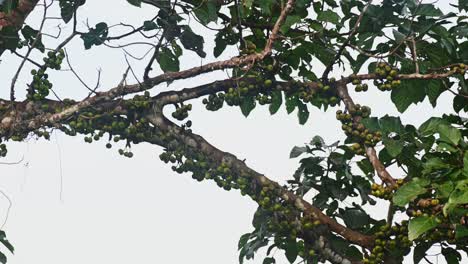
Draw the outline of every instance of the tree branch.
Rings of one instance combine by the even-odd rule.
[[[325,80],[328,78],[328,74],[333,70],[333,67],[335,63],[341,56],[347,46],[356,33],[362,20],[370,5],[372,4],[373,0],[369,0],[367,4],[363,9],[356,22],[352,30],[350,35],[348,37],[343,43],[338,51],[332,61],[326,68],[322,76],[322,79]]]
[[[374,148],[369,145],[366,149],[366,153],[369,160],[372,165],[376,171],[381,180],[388,185],[392,187],[396,186],[396,181],[388,172],[385,167],[380,161]],[[346,78],[337,82],[337,90],[338,94],[343,101],[348,111],[355,108],[355,104],[349,94],[346,85],[347,83]],[[356,121],[360,121],[360,117],[355,117]]]
[[[156,127],[164,131],[169,132],[183,144],[199,151],[209,158],[217,164],[226,164],[240,175],[245,175],[252,178],[255,182],[261,186],[274,186],[278,192],[280,197],[306,215],[310,215],[314,219],[318,220],[332,231],[342,236],[353,243],[357,244],[366,248],[371,248],[374,242],[373,237],[364,235],[356,231],[350,229],[338,223],[333,219],[326,215],[319,209],[313,206],[299,197],[283,188],[277,183],[271,180],[247,166],[244,162],[240,160],[235,156],[229,153],[220,150],[210,144],[201,136],[187,132],[163,116],[162,109],[163,105],[158,104],[153,108],[153,112],[147,116],[148,120]]]
[[[17,31],[21,28],[24,22],[27,17],[32,11],[37,4],[39,0],[19,0],[18,5],[14,10],[12,10],[8,13],[0,12],[0,30],[6,27],[14,27]],[[0,58],[5,50],[0,48]],[[0,47],[1,45],[3,43],[0,43]]]

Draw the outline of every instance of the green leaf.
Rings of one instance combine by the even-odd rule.
[[[295,24],[302,20],[303,19],[299,16],[293,15],[289,16],[288,16],[283,24],[280,29],[283,34],[287,33],[290,28]]]
[[[462,225],[458,224],[457,223],[455,230],[455,238],[458,239],[465,237],[467,237],[468,235],[468,228]]]
[[[27,25],[25,25],[21,30],[21,32],[23,36],[28,42],[31,47],[34,43],[34,47],[42,52],[46,51],[45,50],[45,47],[43,43],[42,44],[41,34],[37,34],[39,33],[39,31],[34,29]]]
[[[182,44],[186,49],[194,51],[201,57],[204,58],[206,57],[206,53],[203,51],[204,41],[203,37],[194,33],[189,26],[184,26],[184,30],[180,36],[180,40]]]
[[[468,151],[465,151],[463,160],[464,166],[463,171],[466,176],[468,176]]]
[[[157,60],[159,64],[161,69],[165,72],[175,72],[179,71],[179,61],[177,57],[170,49],[166,47],[162,47],[159,53],[157,54],[156,59]]]
[[[319,136],[314,136],[312,140],[311,140],[309,144],[315,147],[323,148],[321,147],[326,146],[325,142],[323,138]]]
[[[444,215],[447,215],[451,213],[454,208],[458,205],[464,204],[468,204],[468,180],[464,180],[457,183],[454,190],[451,194],[448,200],[443,209]]]
[[[329,22],[334,24],[336,25],[339,23],[340,19],[339,15],[331,10],[324,10],[326,11],[319,12],[317,18],[317,20],[325,22]]]
[[[1,251],[0,254],[0,263],[5,264],[6,264],[7,260],[7,258]]]
[[[382,140],[387,150],[388,154],[393,157],[397,157],[402,151],[404,147],[404,143],[402,141],[398,140],[394,140],[386,136],[382,138]]]
[[[462,110],[464,110],[466,112],[468,112],[468,100],[466,97],[460,96],[455,96],[453,102],[453,109],[458,113]]]
[[[243,234],[240,238],[238,244],[238,250],[239,250],[245,246],[249,239],[251,235],[251,233],[245,233],[247,234]]]
[[[448,122],[438,117],[432,117],[429,119],[420,126],[418,130],[421,135],[424,136],[430,136],[436,133],[440,124],[448,124]]]
[[[97,45],[102,45],[106,39],[108,35],[108,27],[106,23],[102,22],[97,24],[94,28],[90,28],[89,32],[81,34],[81,39],[83,39],[84,43],[85,49],[89,49],[94,45],[99,46]]]
[[[264,259],[263,264],[272,264],[276,263],[276,260],[272,257],[268,257]]]
[[[425,84],[423,81],[417,80],[404,80],[399,87],[392,89],[391,96],[392,101],[395,105],[400,113],[405,112],[410,105],[414,103],[422,102],[426,95],[424,88]]]
[[[0,12],[10,13],[10,12],[18,6],[18,0],[4,0],[0,6]]]
[[[365,175],[373,175],[375,170],[374,168],[368,159],[364,159],[358,162],[357,163],[358,167],[363,171]]]
[[[9,50],[13,51],[17,49],[20,39],[18,32],[15,27],[9,26],[7,26],[0,29],[0,50]]]
[[[454,188],[454,184],[450,181],[443,182],[445,183],[435,185],[436,193],[438,198],[444,199],[449,198],[449,197],[452,192]]]
[[[298,115],[299,123],[302,125],[304,125],[307,121],[310,115],[309,111],[308,110],[307,105],[306,105],[299,101],[298,104]]]
[[[437,101],[437,100],[442,93],[442,92],[446,91],[447,87],[445,87],[445,83],[441,80],[431,80],[429,81],[428,81],[426,86],[425,89],[427,96],[430,102],[433,107],[436,107]]]
[[[458,5],[459,11],[466,10],[468,10],[468,0],[459,0],[458,3]]]
[[[456,250],[452,248],[448,247],[444,247],[443,249],[442,247],[442,253],[444,256],[447,262],[447,264],[458,264],[459,262],[462,258],[459,252]]]
[[[432,245],[429,243],[424,243],[426,242],[418,244],[414,249],[413,259],[413,263],[415,264],[417,264],[426,256],[426,252],[430,249]]]
[[[14,253],[14,248],[12,244],[8,241],[6,237],[6,233],[5,232],[0,230],[0,243],[1,243],[12,253]]]
[[[434,6],[434,4],[421,4],[416,7],[416,12],[413,14],[417,15],[431,17],[441,16],[443,15],[442,11]]]
[[[282,92],[278,90],[274,90],[271,94],[271,98],[272,100],[270,105],[269,106],[269,110],[271,115],[275,114],[280,108],[282,104],[283,101],[282,96]]]
[[[263,13],[269,15],[271,14],[271,9],[275,3],[277,1],[273,0],[261,0],[263,1],[258,1],[259,6]]]
[[[431,216],[432,217],[424,216],[419,216],[421,217],[414,218],[409,221],[408,230],[408,239],[412,241],[413,240],[414,240],[426,232],[434,228],[438,225],[438,223],[435,217]]]
[[[437,157],[435,157],[427,160],[423,165],[423,172],[422,170],[423,175],[426,175],[431,173],[431,172],[444,170],[450,168],[450,165],[445,162],[441,159]]]
[[[418,196],[425,193],[427,191],[426,186],[430,183],[428,180],[416,178],[411,181],[405,184],[398,189],[395,193],[393,197],[393,202],[395,205],[403,207]]]
[[[294,96],[286,97],[286,109],[288,114],[292,113],[296,107],[298,105],[299,101],[297,97],[298,96],[292,95]]]
[[[308,147],[300,147],[297,146],[293,147],[293,148],[290,153],[290,159],[295,158],[303,154],[304,153],[306,153],[308,149],[306,148]]]
[[[395,40],[398,44],[404,42],[406,39],[406,35],[402,33],[401,33],[394,29],[393,32],[393,33]]]
[[[203,25],[206,25],[218,19],[217,13],[219,9],[219,8],[214,1],[203,1],[203,4],[194,9],[194,12],[197,17]]]
[[[240,106],[241,111],[245,117],[249,117],[248,116],[255,107],[256,105],[255,98],[252,96],[247,96],[243,98],[241,103]]]
[[[362,209],[358,208],[348,208],[350,209],[345,209],[345,211],[343,215],[343,219],[347,227],[354,229],[362,228],[370,223],[370,218]]]
[[[400,118],[398,117],[394,117],[386,115],[378,120],[379,124],[380,130],[387,133],[394,132],[401,134],[400,133],[404,132],[404,126],[403,126]]]
[[[438,133],[440,134],[441,140],[451,143],[454,145],[458,145],[458,144],[461,139],[461,134],[460,130],[449,125],[444,124],[440,124],[438,127]]]
[[[153,21],[144,21],[143,26],[143,30],[145,31],[149,31],[153,30],[158,29],[158,25]]]
[[[291,240],[286,243],[285,253],[286,257],[290,263],[295,263],[293,262],[297,259],[298,253],[298,249],[297,244],[295,240]]]
[[[59,3],[59,4],[61,11],[61,16],[65,23],[67,23],[72,19],[73,15],[78,7],[84,5],[86,1],[87,0],[60,0]]]
[[[128,0],[126,1],[132,5],[139,7],[141,7],[142,0]]]

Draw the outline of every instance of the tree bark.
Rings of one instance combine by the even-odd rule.
[[[3,28],[8,27],[13,27],[17,30],[21,30],[20,29],[24,23],[24,22],[27,17],[32,11],[37,4],[38,0],[18,0],[18,6],[14,9],[7,13],[5,12],[0,12],[0,33]],[[4,51],[4,49],[0,48],[0,58]],[[1,45],[3,43],[0,43],[0,47]]]

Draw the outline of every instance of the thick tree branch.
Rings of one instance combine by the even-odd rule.
[[[19,0],[17,8],[16,8],[8,13],[0,12],[0,31],[6,27],[14,27],[17,31],[21,28],[24,22],[27,17],[32,11],[37,4],[39,0]],[[0,58],[2,54],[3,54],[4,50],[0,48]],[[0,47],[2,44],[0,42]]]
[[[357,244],[366,248],[372,247],[373,243],[373,237],[364,235],[348,228],[338,223],[333,219],[326,215],[319,209],[292,193],[287,191],[277,183],[269,179],[265,176],[248,167],[245,163],[232,154],[220,150],[210,144],[202,137],[198,135],[184,131],[183,129],[174,124],[162,115],[162,106],[158,104],[154,108],[154,112],[147,116],[149,121],[155,126],[164,131],[168,131],[182,143],[194,149],[198,150],[218,164],[222,163],[226,164],[240,175],[246,175],[253,178],[258,185],[263,186],[273,186],[280,192],[279,196],[286,201],[305,214],[310,216],[318,220],[329,228],[333,232],[342,236],[353,243]]]
[[[394,187],[396,186],[396,181],[388,172],[385,167],[380,161],[374,148],[370,146],[366,146],[366,152],[367,156],[370,162],[376,171],[381,180],[389,186]],[[337,82],[337,90],[338,94],[342,99],[345,105],[348,110],[355,108],[355,104],[349,94],[346,85],[347,83],[346,78]],[[360,117],[355,117],[356,121],[360,122]]]

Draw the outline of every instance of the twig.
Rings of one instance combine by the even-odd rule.
[[[328,74],[333,70],[333,67],[336,61],[340,58],[346,47],[357,32],[357,31],[362,20],[370,5],[372,4],[373,0],[369,0],[365,7],[364,7],[355,24],[351,32],[351,33],[346,40],[345,40],[340,48],[331,62],[326,68],[322,76],[322,79],[325,80],[328,78]]]
[[[410,41],[412,45],[411,48],[412,53],[413,61],[415,65],[415,73],[420,73],[420,70],[417,55],[417,51],[415,38],[413,36]]]

